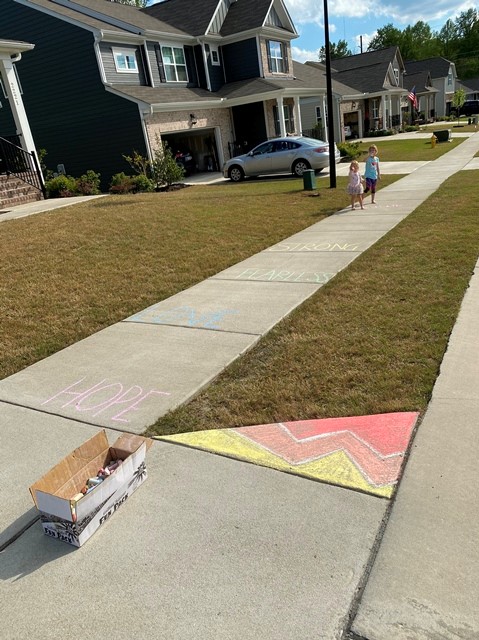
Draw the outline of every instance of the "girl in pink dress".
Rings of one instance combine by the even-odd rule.
[[[351,208],[353,211],[356,207],[355,204],[357,199],[359,203],[361,209],[364,209],[363,204],[363,185],[362,180],[359,169],[359,163],[353,160],[350,165],[349,172],[349,182],[347,188],[347,192],[351,197]]]

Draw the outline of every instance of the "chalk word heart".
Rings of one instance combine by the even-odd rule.
[[[151,389],[145,390],[137,385],[126,387],[120,382],[110,382],[106,379],[88,388],[80,388],[81,383],[87,378],[85,377],[63,389],[42,403],[42,405],[58,402],[62,409],[68,406],[79,412],[90,413],[94,417],[113,407],[115,414],[110,420],[121,422],[130,422],[123,416],[130,411],[138,411],[141,404],[155,396],[169,396],[169,393]],[[120,407],[121,411],[117,412]]]
[[[239,311],[228,309],[219,309],[214,311],[201,313],[189,306],[180,306],[168,310],[160,311],[155,309],[155,307],[151,307],[128,318],[128,321],[150,322],[156,324],[185,324],[190,327],[197,327],[215,329],[221,329],[220,324],[225,316],[237,314]]]
[[[250,268],[235,276],[235,279],[270,281],[293,282],[310,282],[320,284],[324,284],[334,277],[335,273],[295,272],[279,270],[255,269]]]

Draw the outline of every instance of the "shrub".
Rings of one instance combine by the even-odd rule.
[[[76,192],[76,181],[74,177],[63,175],[59,175],[46,181],[45,185],[47,196],[47,198],[62,197],[72,197]]]
[[[86,173],[76,180],[76,192],[81,195],[97,195],[101,193],[100,188],[100,174],[96,173],[92,170],[88,170]]]
[[[360,146],[360,141],[349,142],[347,141],[345,142],[337,143],[337,146],[340,152],[341,157],[347,158],[352,160],[357,158],[361,155]]]
[[[151,192],[155,190],[155,185],[153,181],[143,174],[138,174],[132,178],[133,185],[136,192]]]
[[[154,158],[151,164],[152,177],[157,189],[165,185],[168,187],[172,184],[181,180],[185,174],[185,169],[177,164],[170,148],[166,142],[161,142],[159,136],[156,137],[158,146],[154,153]]]
[[[366,137],[380,137],[393,135],[395,133],[393,129],[381,129],[377,130],[371,130],[367,132]]]
[[[124,172],[121,172],[113,175],[110,183],[109,192],[113,194],[119,194],[132,193],[135,189],[134,180],[131,176],[127,176]]]

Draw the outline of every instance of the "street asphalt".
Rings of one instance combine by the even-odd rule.
[[[345,209],[247,260],[0,381],[0,448],[5,462],[0,468],[0,637],[9,640],[104,639],[106,635],[122,640],[283,640],[360,638],[368,640],[476,640],[479,636],[479,557],[478,548],[477,417],[479,410],[479,262],[471,278],[428,407],[416,431],[397,491],[392,499],[339,480],[319,481],[259,464],[252,458],[219,455],[182,443],[156,439],[147,455],[148,480],[86,544],[78,549],[44,535],[27,488],[69,452],[105,427],[111,443],[121,431],[140,433],[167,411],[188,401],[281,320],[412,212],[453,173],[478,167],[479,133],[435,161],[390,167],[390,171],[409,174],[378,193],[378,203],[361,212]],[[50,201],[13,208],[0,221],[33,214],[56,215]],[[207,174],[203,182],[223,179]],[[353,464],[345,455],[341,464]]]

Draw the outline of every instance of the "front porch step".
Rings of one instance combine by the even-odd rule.
[[[0,175],[0,210],[11,207],[31,202],[35,202],[43,199],[43,195],[38,190],[12,175]]]

